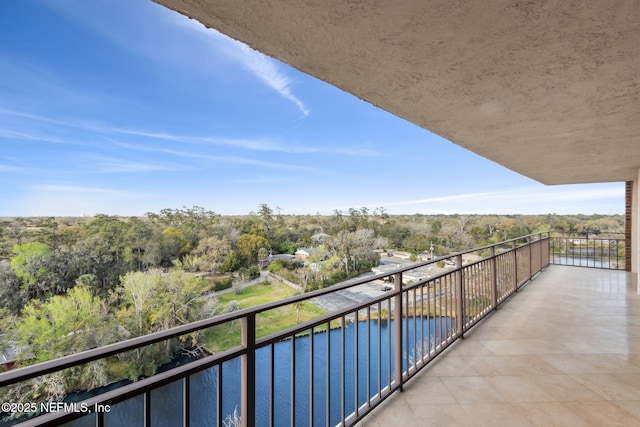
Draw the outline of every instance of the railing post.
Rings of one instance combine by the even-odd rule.
[[[459,337],[464,338],[463,334],[464,332],[464,305],[463,282],[462,259],[462,255],[457,255],[456,258],[457,270],[455,274],[456,309],[456,332]]]
[[[492,283],[491,292],[491,297],[492,301],[493,309],[496,310],[498,305],[498,300],[497,277],[497,262],[496,255],[495,246],[491,246],[491,285]]]
[[[517,247],[517,243],[515,239],[513,242],[512,240],[512,248],[514,264],[514,291],[518,293],[518,268]]]
[[[541,265],[541,270],[543,266],[545,268],[550,261],[550,260],[552,252],[551,251],[551,246],[552,242],[551,237],[551,233],[547,232],[545,239],[547,240],[547,245],[546,243],[547,251],[547,255],[548,253],[547,259],[545,259],[544,254],[545,254],[544,249],[542,243],[540,247]]]
[[[394,364],[394,380],[399,391],[403,391],[402,353],[403,348],[402,313],[402,272],[394,274],[394,285],[396,294],[394,297],[394,331],[395,335],[394,340],[394,353],[395,357]]]
[[[241,427],[255,427],[255,382],[256,378],[255,367],[255,341],[256,313],[251,313],[242,319],[242,328],[241,345],[246,348],[246,353],[241,356]]]
[[[527,243],[529,255],[529,264],[528,268],[529,272],[528,278],[529,280],[532,278],[533,274],[533,270],[532,245],[532,238],[531,236],[527,236]]]

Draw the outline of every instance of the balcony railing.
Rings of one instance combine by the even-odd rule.
[[[615,233],[595,237],[591,236],[587,233],[577,234],[555,234],[551,236],[551,264],[599,268],[610,269],[625,270],[625,238],[623,234]]]
[[[234,411],[241,425],[307,425],[314,426],[353,425],[393,393],[403,389],[403,384],[549,264],[550,238],[548,233],[540,233],[415,264],[389,272],[358,279],[272,303],[219,316],[209,319],[0,374],[0,388],[45,377],[59,371],[102,359],[106,360],[119,354],[234,321],[241,323],[242,339],[237,346],[73,404],[49,405],[49,411],[24,422],[20,426],[46,425],[93,426],[123,425],[166,426],[183,425],[231,425]],[[270,310],[361,286],[383,286],[376,284],[384,279],[392,281],[392,290],[375,294],[368,300],[267,336],[257,336],[257,326]],[[418,267],[427,267],[447,260],[450,266],[436,274],[409,284],[403,284],[403,274]],[[467,262],[469,253],[480,255],[475,261]]]

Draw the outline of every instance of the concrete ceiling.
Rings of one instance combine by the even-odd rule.
[[[636,0],[536,0],[482,1],[440,0],[154,0],[248,45],[485,157],[545,184],[558,184],[637,180],[640,164],[640,3]]]

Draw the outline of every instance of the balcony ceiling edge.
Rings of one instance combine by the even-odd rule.
[[[610,2],[586,2],[575,0],[560,2],[502,1],[478,2],[369,0],[313,2],[294,0],[154,0],[267,54],[506,167],[545,184],[566,184],[636,180],[640,162],[640,72],[640,3],[634,1]]]

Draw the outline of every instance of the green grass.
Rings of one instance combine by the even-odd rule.
[[[275,283],[271,285],[260,284],[244,289],[243,293],[238,295],[233,292],[217,296],[219,305],[222,309],[232,300],[238,301],[242,309],[280,300],[294,295],[298,292],[285,285]],[[262,337],[281,330],[296,324],[296,305],[289,305],[261,313],[257,317],[256,321],[257,337]],[[218,352],[240,344],[240,324],[236,321],[234,325],[230,323],[217,326],[204,332],[205,347],[212,352]],[[313,319],[325,314],[325,311],[305,300],[300,309],[300,323]]]

